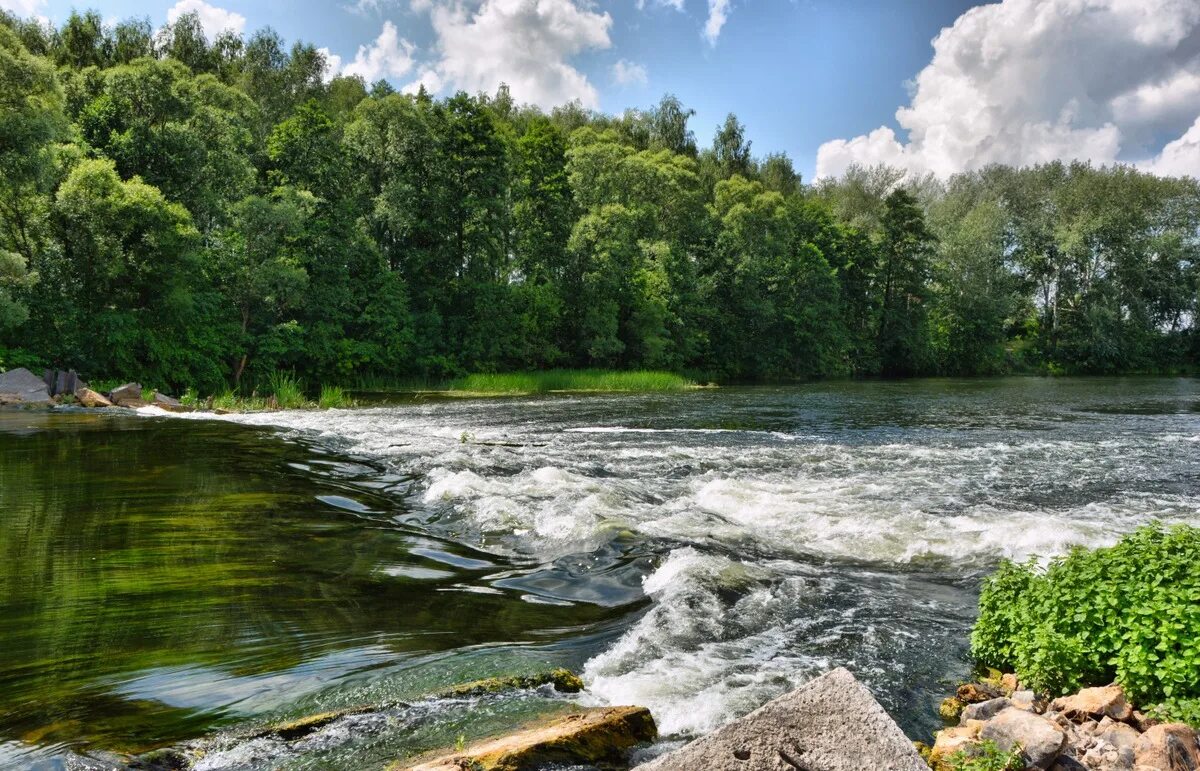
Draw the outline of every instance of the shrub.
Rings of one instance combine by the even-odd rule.
[[[343,408],[351,406],[351,401],[343,388],[336,386],[331,386],[327,385],[322,387],[318,400],[318,406],[322,409],[339,408]]]
[[[1014,747],[1008,751],[1001,750],[996,743],[990,740],[983,741],[966,749],[956,752],[947,759],[948,768],[954,771],[1023,771],[1025,764],[1020,748]]]
[[[1154,525],[1139,529],[1110,548],[1076,549],[1041,568],[1034,560],[1021,564],[1006,562],[985,582],[980,599],[980,614],[971,637],[972,654],[980,664],[1011,670],[1034,688],[1056,696],[1086,686],[1120,683],[1134,702],[1143,706],[1162,702],[1161,710],[1191,710],[1195,714],[1195,699],[1200,698],[1200,529],[1188,526],[1170,528]]]
[[[453,381],[450,385],[450,390],[484,393],[542,393],[554,391],[671,391],[687,389],[695,385],[687,378],[667,372],[646,370],[624,371],[594,369],[574,370],[558,369],[520,373],[474,374]]]
[[[307,403],[300,380],[292,373],[280,371],[276,371],[271,373],[268,379],[269,386],[274,397],[277,406],[281,409],[292,409],[304,407]]]

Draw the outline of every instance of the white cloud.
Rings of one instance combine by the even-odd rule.
[[[1190,128],[1179,138],[1166,144],[1161,153],[1153,159],[1143,164],[1144,169],[1161,175],[1182,176],[1190,176],[1200,179],[1200,118],[1197,118]]]
[[[397,27],[390,21],[384,21],[380,35],[369,45],[359,46],[354,60],[341,69],[344,75],[360,75],[368,84],[383,78],[399,78],[411,71],[414,65],[413,54],[416,48],[411,42],[400,37]]]
[[[586,51],[609,48],[612,16],[591,10],[584,0],[484,0],[469,10],[459,1],[433,3],[429,13],[436,38],[437,60],[422,68],[417,79],[406,88],[412,92],[422,85],[434,92],[450,89],[491,92],[506,82],[517,100],[549,107],[577,99],[586,107],[598,107],[599,95],[586,76],[571,64],[571,58]]]
[[[18,17],[24,19],[33,17],[41,20],[45,18],[42,12],[45,10],[48,0],[0,0],[0,9],[7,11]]]
[[[669,7],[681,12],[684,10],[684,0],[653,0],[654,5]],[[639,11],[644,10],[646,6],[646,0],[636,0],[636,6]]]
[[[325,70],[322,76],[323,81],[327,83],[342,72],[342,59],[339,55],[335,54],[327,47],[321,47],[316,50],[324,57],[326,64]]]
[[[613,66],[612,71],[615,82],[621,85],[644,84],[648,83],[648,74],[646,69],[643,65],[623,59],[616,62]]]
[[[228,30],[240,35],[244,30],[246,23],[246,18],[241,14],[211,5],[203,0],[180,0],[166,12],[167,22],[173,24],[184,14],[194,12],[198,15],[201,26],[206,37],[212,42],[221,32]]]
[[[722,29],[726,22],[732,5],[732,0],[708,0],[708,15],[704,30],[704,35],[710,45],[715,45]]]
[[[838,139],[822,144],[817,155],[817,177],[838,176],[852,163],[886,163],[943,176],[992,163],[1028,164],[1057,159],[1084,159],[1098,163],[1133,162],[1162,169],[1181,162],[1200,140],[1200,131],[1193,123],[1200,114],[1200,3],[1195,0],[1004,0],[968,10],[933,40],[934,56],[913,82],[911,103],[896,112],[897,123],[909,133],[905,142],[886,126],[852,139]],[[1180,138],[1162,148],[1168,137]],[[1175,161],[1164,160],[1168,149]]]

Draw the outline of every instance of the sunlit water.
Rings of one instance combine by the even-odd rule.
[[[1200,522],[1200,382],[1185,379],[1075,380],[1016,379],[1004,381],[936,381],[707,390],[677,394],[413,400],[357,410],[179,417],[68,411],[0,414],[0,765],[55,767],[66,756],[142,749],[284,716],[361,704],[376,708],[293,747],[230,739],[205,768],[301,766],[358,768],[479,734],[564,704],[549,692],[469,700],[428,698],[440,687],[478,677],[566,665],[582,671],[589,689],[577,702],[645,704],[668,736],[686,737],[712,729],[836,664],[852,668],[913,737],[928,733],[947,685],[967,672],[966,648],[981,576],[1001,558],[1058,554],[1073,544],[1099,545],[1149,520]]]

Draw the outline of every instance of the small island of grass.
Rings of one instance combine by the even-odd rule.
[[[557,369],[551,370],[516,373],[487,373],[473,374],[451,381],[448,391],[464,394],[520,394],[562,392],[664,392],[677,391],[699,387],[692,380],[670,372],[647,370],[622,371],[601,369]]]

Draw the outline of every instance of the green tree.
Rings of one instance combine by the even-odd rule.
[[[930,344],[927,320],[929,293],[928,281],[935,239],[926,226],[924,215],[912,195],[900,188],[885,198],[879,243],[880,257],[879,282],[882,295],[878,333],[878,344],[881,372],[888,376],[912,375],[928,370],[930,363]]]

